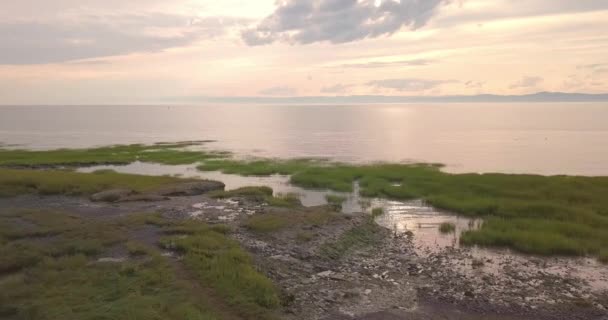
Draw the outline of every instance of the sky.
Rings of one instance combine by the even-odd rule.
[[[592,93],[608,93],[608,0],[250,0],[246,1],[228,0],[21,0],[0,2],[0,104],[74,104],[159,103],[204,97],[271,97],[372,95],[423,96],[493,94],[514,95],[545,91]]]

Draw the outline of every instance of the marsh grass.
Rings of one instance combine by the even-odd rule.
[[[208,284],[242,315],[249,319],[265,319],[271,317],[271,311],[279,306],[280,301],[278,291],[272,282],[254,268],[250,256],[240,248],[238,244],[224,235],[211,229],[202,232],[198,232],[184,237],[171,237],[162,239],[161,243],[166,248],[180,252],[184,255],[183,260],[185,265],[198,282]]]
[[[383,215],[384,213],[384,209],[381,207],[375,207],[377,208],[373,208],[371,212],[371,216],[372,220],[373,220],[378,217]]]
[[[272,159],[236,160],[221,152],[186,151],[188,143],[166,144],[159,145],[137,145],[115,146],[90,149],[40,151],[10,150],[0,149],[0,166],[57,165],[87,165],[103,163],[128,163],[136,161],[154,162],[167,164],[200,163],[199,170],[213,170],[243,175],[267,176],[275,174],[290,175],[291,183],[304,188],[351,192],[356,181],[360,184],[362,196],[404,200],[421,199],[433,206],[467,216],[482,217],[488,221],[480,229],[467,232],[461,240],[463,244],[510,247],[523,252],[542,254],[600,255],[600,248],[608,247],[605,230],[608,226],[608,177],[587,177],[492,174],[450,174],[439,171],[440,166],[433,164],[386,164],[350,165],[310,159],[276,160]],[[111,172],[98,173],[98,178],[83,177],[75,173],[8,171],[3,168],[0,172],[0,196],[28,193],[49,194],[86,194],[115,186],[137,189],[153,188],[165,182],[156,179],[171,179],[166,177],[146,178],[135,177],[122,179]],[[270,199],[266,200],[278,206],[289,206],[297,203],[292,199]]]
[[[340,205],[340,206],[348,199],[344,196],[337,195],[331,194],[327,194],[325,197],[326,200],[328,204],[336,205]]]
[[[322,256],[332,259],[339,259],[354,251],[379,245],[383,239],[382,230],[378,225],[371,221],[367,221],[362,224],[354,227],[343,233],[337,240],[324,243],[320,248],[319,251]]]
[[[600,254],[598,260],[603,263],[606,264],[608,264],[608,250],[604,249]]]
[[[105,190],[115,188],[126,188],[141,192],[148,191],[167,185],[188,180],[169,177],[148,176],[125,174],[107,171],[93,174],[56,170],[30,170],[10,169],[0,168],[0,196],[12,196],[22,194],[59,195],[88,195]]]
[[[299,195],[294,193],[278,194],[274,197],[272,188],[264,186],[249,186],[227,191],[218,191],[210,193],[209,196],[216,198],[229,198],[240,197],[259,202],[265,202],[271,206],[276,207],[294,208],[302,206]]]
[[[308,226],[317,227],[325,225],[332,222],[344,218],[339,214],[332,211],[321,209],[317,209],[312,211],[275,212],[271,212],[263,214],[254,215],[249,218],[242,224],[248,229],[256,233],[263,234],[268,234],[290,228],[295,227]]]
[[[308,242],[314,239],[315,235],[313,232],[307,231],[301,231],[296,234],[296,240],[299,242]]]
[[[101,220],[59,212],[20,210],[0,213],[0,318],[9,320],[42,319],[92,320],[103,319],[223,319],[224,313],[241,314],[243,319],[271,319],[278,300],[278,294],[272,283],[255,269],[248,255],[232,240],[225,235],[231,230],[221,226],[209,226],[200,222],[165,219],[160,214],[136,214]],[[184,263],[189,273],[180,272],[167,258],[160,256],[158,249],[128,238],[131,233],[144,225],[155,226],[163,233],[180,235],[163,238],[164,243],[174,242],[169,248],[177,249],[184,254]],[[121,262],[103,262],[96,260],[123,244],[131,258]],[[221,297],[220,303],[205,290],[200,290],[194,283],[212,290]]]
[[[170,165],[189,164],[211,159],[221,159],[229,156],[226,152],[203,151],[192,151],[184,148],[201,144],[196,142],[181,142],[150,145],[137,144],[127,145],[119,145],[86,149],[64,149],[40,151],[7,149],[0,149],[0,166],[80,166],[104,164],[128,164],[136,161],[157,163]]]
[[[455,233],[456,227],[453,223],[448,222],[444,222],[439,225],[439,231],[443,234]]]
[[[421,199],[433,206],[467,216],[482,217],[487,221],[480,229],[466,232],[461,240],[464,245],[500,246],[509,247],[525,253],[543,254],[600,255],[600,248],[608,247],[608,241],[605,230],[608,226],[608,177],[549,176],[496,174],[452,174],[441,172],[438,165],[412,164],[377,164],[356,166],[352,165],[305,162],[298,162],[289,164],[279,163],[280,170],[256,170],[259,174],[274,173],[291,174],[291,182],[299,187],[348,192],[352,191],[354,182],[359,182],[362,196],[404,200]],[[246,167],[252,163],[233,161],[227,163],[223,161],[213,161],[213,170],[225,170],[232,173],[250,173]],[[272,160],[256,164],[268,168],[275,168]]]
[[[267,198],[266,200],[269,205],[275,207],[294,208],[303,206],[299,198],[299,195],[295,193],[288,193],[282,194],[280,193],[275,196]]]
[[[264,186],[250,186],[248,187],[242,187],[237,189],[225,191],[216,191],[209,194],[210,197],[215,198],[224,198],[243,197],[262,202],[273,195],[273,191],[272,188]]]

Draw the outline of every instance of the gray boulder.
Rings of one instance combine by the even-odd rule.
[[[108,190],[93,194],[90,198],[91,201],[98,202],[116,202],[126,197],[136,194],[135,190],[127,189],[112,189]]]
[[[203,194],[208,192],[220,190],[224,190],[225,184],[221,182],[217,181],[207,180],[203,180],[205,181],[187,182],[165,187],[155,193],[161,196],[194,196]]]
[[[169,197],[153,194],[136,194],[134,195],[127,196],[119,199],[118,202],[152,202],[165,201],[170,199]]]

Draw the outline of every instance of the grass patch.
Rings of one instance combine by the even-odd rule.
[[[341,211],[343,203],[348,199],[344,196],[330,194],[326,194],[325,198],[328,204],[333,207],[335,211]]]
[[[225,153],[207,152],[184,150],[188,143],[116,146],[90,149],[40,151],[0,150],[0,165],[74,165],[142,161],[172,164],[201,162],[199,170],[214,170],[243,175],[268,175],[277,174],[290,175],[291,184],[306,188],[349,192],[353,190],[353,182],[358,181],[363,196],[405,200],[419,198],[438,208],[469,216],[480,217],[492,221],[483,225],[481,229],[468,232],[462,240],[464,244],[510,247],[523,252],[542,254],[600,255],[600,248],[608,247],[608,240],[603,235],[608,226],[608,177],[584,177],[495,174],[450,174],[439,171],[439,165],[409,164],[385,164],[351,165],[307,159],[281,160],[266,159],[256,160],[239,160],[227,157]],[[164,182],[158,180],[125,178],[122,182],[114,173],[106,172],[97,175],[100,179],[84,178],[75,173],[35,173],[7,171],[0,171],[0,195],[13,195],[22,193],[55,194],[87,194],[111,186],[146,189]],[[298,205],[293,197],[265,198],[271,205],[288,207]],[[262,190],[261,197],[268,197]],[[170,179],[165,176],[155,179]],[[555,239],[555,244],[546,244]]]
[[[210,193],[209,195],[214,198],[227,198],[240,197],[259,202],[265,202],[274,207],[280,207],[293,208],[302,206],[301,202],[298,195],[293,193],[281,194],[274,196],[272,188],[264,186],[249,186],[227,191],[218,191]]]
[[[264,186],[252,186],[248,187],[242,187],[237,189],[225,191],[218,191],[210,193],[209,194],[210,197],[223,199],[225,198],[242,197],[260,201],[264,201],[268,198],[273,196],[273,192],[272,188]]]
[[[328,204],[334,205],[338,205],[340,206],[346,201],[346,197],[344,196],[337,195],[331,194],[327,194],[325,197],[326,200]]]
[[[270,174],[274,173],[291,174],[291,182],[299,187],[348,192],[352,191],[354,182],[359,181],[362,196],[405,200],[419,198],[438,208],[465,215],[499,221],[484,224],[481,229],[467,232],[462,239],[463,244],[490,246],[506,246],[526,253],[547,254],[599,255],[601,247],[608,247],[608,241],[604,235],[608,224],[608,177],[584,177],[495,174],[449,174],[440,171],[438,165],[375,164],[362,166],[307,161],[276,163],[270,160],[255,163],[255,167],[271,168],[267,170],[254,170],[259,174]],[[212,161],[214,170],[224,170],[231,173],[250,174],[247,168],[252,162],[229,160]],[[576,232],[572,230],[585,230],[589,232]]]
[[[443,234],[455,233],[456,227],[453,223],[446,222],[439,224],[439,231]]]
[[[603,250],[600,254],[598,260],[603,263],[606,264],[608,264],[608,250]]]
[[[163,186],[186,181],[178,178],[122,174],[110,171],[106,172],[89,174],[66,171],[46,170],[30,170],[10,169],[0,168],[0,196],[13,196],[21,194],[60,195],[90,195],[104,190],[116,188],[123,188],[132,189],[139,192],[143,192],[153,190]]]
[[[126,247],[129,254],[129,255],[137,257],[138,256],[150,256],[158,252],[157,251],[157,250],[146,245],[135,241],[131,241],[126,243]]]
[[[320,254],[331,259],[339,259],[344,256],[357,250],[378,245],[381,243],[383,236],[381,227],[371,221],[366,221],[366,222],[343,233],[336,241],[324,243],[320,248]]]
[[[380,207],[377,207],[372,209],[371,214],[372,220],[384,214],[384,209]]]
[[[186,288],[175,276],[168,262],[158,255],[152,255],[146,260],[117,263],[96,263],[95,257],[115,245],[125,240],[124,235],[127,230],[122,223],[105,221],[85,220],[77,216],[56,212],[26,211],[0,213],[1,246],[0,272],[5,274],[0,284],[0,316],[4,319],[14,320],[29,319],[113,319],[124,318],[126,314],[132,319],[218,319],[211,308],[193,299]]]
[[[287,193],[285,194],[279,194],[276,196],[267,198],[267,203],[271,206],[278,207],[293,208],[303,206],[299,198],[299,195],[294,193]]]
[[[184,264],[199,282],[208,284],[242,315],[249,319],[265,319],[271,317],[271,311],[279,306],[280,301],[278,291],[270,280],[255,270],[249,255],[240,248],[238,244],[224,235],[209,228],[209,229],[185,237],[170,237],[162,240],[163,245],[167,248],[179,251],[184,255]]]
[[[296,240],[299,242],[308,242],[315,238],[315,234],[309,231],[301,231],[296,234]]]
[[[225,158],[230,155],[224,152],[191,151],[184,148],[201,144],[197,142],[179,142],[177,143],[167,143],[151,145],[136,144],[128,145],[119,145],[85,149],[65,149],[41,151],[6,149],[0,149],[0,166],[80,166],[104,164],[128,164],[137,161],[158,163],[172,165],[197,163],[204,160]]]
[[[257,233],[262,233],[262,234],[275,232],[283,229],[289,226],[291,221],[290,216],[285,213],[267,213],[265,214],[260,214],[249,217],[244,223],[245,227],[250,230]]]
[[[106,319],[189,319],[204,320],[223,319],[226,313],[242,315],[243,319],[270,319],[274,308],[278,305],[278,294],[272,283],[255,269],[248,255],[232,240],[225,236],[229,229],[219,226],[208,226],[201,222],[164,219],[161,215],[142,214],[99,220],[58,212],[28,211],[0,212],[0,294],[0,318],[10,320],[41,319],[91,320]],[[128,235],[144,225],[154,225],[164,232],[181,235],[167,237],[162,241],[166,246],[184,253],[183,263],[189,274],[184,276],[167,258],[160,256],[157,249],[129,239]],[[96,261],[122,244],[133,259],[113,262]],[[194,282],[211,290],[221,298],[220,303],[230,307],[218,305],[216,297],[209,299],[208,292],[197,287]]]
[[[341,214],[321,209],[303,212],[269,212],[269,213],[253,215],[246,220],[243,225],[248,229],[259,234],[267,234],[279,231],[291,227],[303,225],[317,227],[324,225],[341,218]]]

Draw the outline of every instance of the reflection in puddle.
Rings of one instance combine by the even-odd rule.
[[[375,200],[371,203],[373,207],[384,207],[384,214],[376,219],[377,223],[383,226],[399,233],[410,232],[414,234],[414,243],[417,250],[425,252],[437,251],[447,247],[459,247],[459,242],[461,233],[468,230],[479,228],[481,225],[481,219],[470,219],[442,212],[430,206],[425,205],[422,200],[416,200],[404,202],[383,200]],[[455,230],[449,233],[440,233],[439,228],[442,223],[449,223],[454,224]]]

